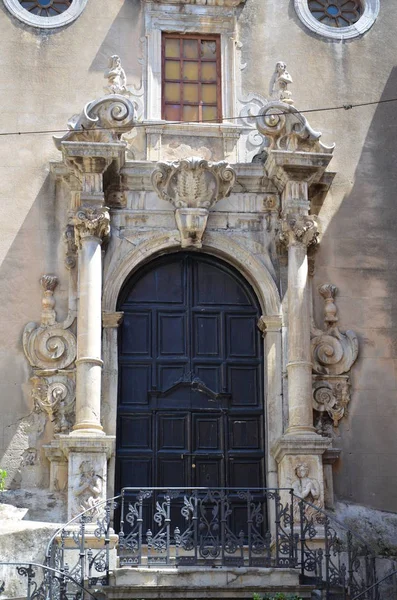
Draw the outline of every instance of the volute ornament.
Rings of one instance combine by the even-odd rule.
[[[81,239],[85,237],[96,237],[102,240],[106,239],[110,233],[110,216],[107,207],[96,208],[84,207],[76,212],[72,220],[74,226],[75,238],[75,242],[78,247],[81,245]]]
[[[54,137],[54,142],[59,151],[62,147],[62,142],[116,142],[120,141],[121,135],[128,132],[133,128],[135,121],[135,111],[132,102],[127,98],[120,94],[111,94],[99,99],[88,103],[84,108],[82,113],[78,115],[74,115],[68,122],[69,131],[61,138]]]
[[[313,408],[319,413],[328,415],[334,427],[338,426],[339,422],[347,413],[347,408],[350,401],[350,385],[349,378],[345,376],[337,376],[327,379],[323,379],[320,377],[313,382]]]
[[[316,329],[312,332],[311,347],[313,366],[313,371],[318,374],[339,375],[349,372],[358,355],[358,339],[356,335],[353,331],[349,330],[345,332],[340,331],[336,324],[338,320],[335,299],[337,291],[336,286],[327,284],[320,286],[319,291],[325,302],[325,331]]]
[[[74,418],[75,402],[75,384],[73,378],[67,374],[62,374],[56,373],[55,375],[49,374],[34,375],[31,379],[32,387],[32,397],[34,401],[35,411],[45,413],[54,424],[54,433],[67,433],[72,427]]]
[[[202,239],[208,219],[209,209],[218,201],[229,195],[236,180],[236,173],[229,164],[223,161],[215,163],[197,157],[193,157],[172,162],[158,162],[152,174],[152,185],[160,198],[169,202],[174,206],[176,223],[181,235],[181,247],[194,246],[200,248],[202,244]]]
[[[74,335],[71,331],[64,329],[60,323],[56,322],[55,301],[53,295],[58,282],[57,277],[46,275],[41,278],[40,282],[43,289],[41,324],[31,322],[26,325],[23,334],[23,346],[25,354],[30,364],[33,368],[46,369],[65,369],[71,366],[76,357],[76,339]]]

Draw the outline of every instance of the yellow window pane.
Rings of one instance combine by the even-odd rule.
[[[204,81],[216,81],[217,77],[216,68],[216,63],[214,62],[210,62],[206,63],[202,63],[202,73],[201,80]]]
[[[167,38],[165,41],[165,56],[168,58],[179,58],[180,54],[180,40],[178,39],[171,39]]]
[[[192,40],[186,39],[188,40],[183,40],[183,54],[184,58],[193,59],[198,59],[198,40]]]
[[[189,84],[185,83],[183,86],[183,93],[184,101],[191,102],[198,102],[199,100],[199,88],[198,84]]]
[[[180,119],[180,106],[178,105],[166,105],[165,108],[165,114],[164,116],[165,120],[172,121],[179,121]]]
[[[184,106],[183,109],[183,121],[198,121],[199,119],[198,106]]]
[[[202,85],[202,99],[204,103],[216,103],[217,99],[217,88],[216,84],[204,84],[206,85]]]
[[[202,57],[208,59],[215,59],[216,57],[216,42],[214,41],[202,41],[200,50],[201,54]]]
[[[165,83],[164,89],[164,93],[165,101],[168,102],[179,102],[180,100],[180,84],[176,83]]]
[[[192,62],[184,62],[183,67],[183,80],[192,81],[197,81],[198,79],[198,75],[199,71],[198,67],[198,63]]]
[[[217,121],[218,117],[217,113],[217,109],[218,108],[214,107],[203,106],[202,109],[202,115],[203,121]]]
[[[168,61],[168,59],[165,63],[165,78],[168,79],[179,80],[180,78],[180,65],[179,61]]]

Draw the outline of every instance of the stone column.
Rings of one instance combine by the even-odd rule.
[[[74,432],[85,433],[102,433],[102,428],[100,421],[101,397],[102,360],[101,355],[101,342],[102,332],[101,328],[102,312],[101,307],[102,285],[102,242],[109,233],[110,229],[110,220],[108,210],[104,207],[97,208],[83,208],[78,210],[73,220],[79,249],[78,259],[79,265],[79,273],[78,296],[79,300],[77,334],[76,385],[76,421],[74,427]]]
[[[308,282],[308,265],[307,250],[308,246],[316,241],[317,235],[317,227],[313,218],[305,215],[289,215],[282,220],[282,236],[288,247],[288,362],[287,366],[289,398],[289,419],[288,434],[314,433],[313,424],[312,385],[312,367],[310,337],[310,296]]]

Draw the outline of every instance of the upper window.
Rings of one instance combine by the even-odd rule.
[[[88,0],[3,0],[4,4],[13,15],[26,24],[36,27],[49,29],[63,26],[68,24],[77,18],[85,8]]]
[[[318,34],[329,38],[339,40],[348,39],[360,36],[370,29],[378,16],[380,4],[379,0],[294,0],[295,9],[299,17],[308,28]]]
[[[162,107],[163,119],[169,121],[196,122],[220,122],[222,118],[221,109],[221,86],[220,75],[221,71],[220,58],[220,36],[196,35],[163,34],[163,47],[162,52],[163,62]]]

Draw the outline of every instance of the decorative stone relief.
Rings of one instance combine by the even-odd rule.
[[[230,165],[223,161],[217,163],[209,162],[198,157],[194,157],[173,162],[161,162],[157,164],[152,176],[152,184],[159,197],[173,204],[175,208],[175,217],[177,226],[181,236],[181,247],[193,246],[200,248],[202,244],[202,239],[207,223],[209,210],[218,201],[228,196],[232,189],[236,179],[236,174]]]
[[[45,275],[40,280],[43,290],[41,324],[39,325],[33,322],[26,324],[23,334],[23,346],[25,354],[30,364],[33,368],[45,370],[65,369],[70,368],[74,361],[76,356],[76,339],[74,335],[70,330],[64,329],[62,324],[56,321],[55,302],[53,295],[58,282],[57,278],[53,276]]]
[[[66,372],[53,374],[41,371],[40,375],[36,374],[31,378],[32,388],[32,397],[34,401],[36,412],[42,412],[46,413],[54,425],[54,433],[69,433],[74,421],[75,399],[75,392],[74,373]]]
[[[107,207],[95,208],[85,207],[78,211],[72,219],[75,233],[75,242],[78,248],[81,246],[81,239],[87,237],[96,237],[102,240],[106,239],[110,233],[110,216]]]
[[[308,463],[304,462],[298,464],[295,468],[296,479],[292,482],[292,488],[296,496],[306,501],[319,508],[323,508],[323,502],[321,498],[321,487],[319,481],[316,479],[309,477],[310,469]],[[307,518],[318,514],[315,508],[307,506],[305,511]],[[295,502],[294,509],[294,516],[297,521],[300,519],[300,511],[299,502]]]
[[[65,266],[70,270],[76,266],[77,256],[77,247],[75,241],[75,236],[74,227],[72,224],[68,224],[65,230],[64,237],[66,248]]]
[[[324,315],[325,313],[325,330],[314,329],[311,342],[313,366],[313,371],[318,374],[333,375],[340,375],[349,371],[357,358],[358,354],[358,340],[356,334],[352,331],[341,332],[336,324],[338,320],[335,299],[337,291],[336,286],[329,284],[325,284],[319,287],[319,292],[325,302]]]
[[[317,244],[318,232],[317,224],[315,218],[310,215],[286,215],[281,222],[281,226],[280,241],[288,246],[295,244],[302,244],[307,247],[312,246]]]
[[[113,94],[88,103],[81,114],[73,116],[68,122],[69,131],[61,138],[54,138],[55,145],[60,151],[62,147],[62,142],[103,142],[108,143],[119,142],[122,134],[131,130],[134,126],[135,114],[134,106],[129,99],[120,94]]]
[[[103,480],[101,476],[96,473],[94,466],[89,460],[83,460],[80,465],[79,470],[79,481],[75,491],[75,496],[80,512],[93,508],[97,502],[101,499],[103,488]]]
[[[358,355],[358,340],[356,334],[350,330],[342,333],[337,326],[338,319],[335,298],[338,289],[333,284],[325,284],[319,287],[319,292],[325,302],[324,311],[325,331],[313,327],[311,335],[311,348],[313,367],[313,407],[317,414],[317,430],[323,435],[330,434],[325,416],[330,419],[334,427],[338,426],[340,420],[346,415],[348,405],[350,401],[350,382],[348,374]]]

